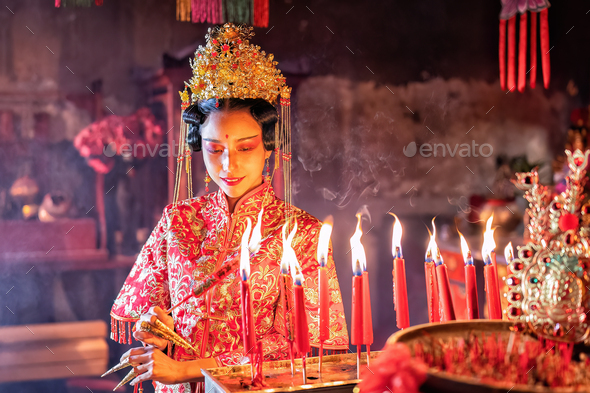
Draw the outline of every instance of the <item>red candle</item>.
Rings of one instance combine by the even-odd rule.
[[[246,280],[241,280],[241,300],[242,322],[243,331],[242,331],[244,343],[244,353],[249,354],[251,359],[252,357],[251,351],[255,347],[256,337],[254,329],[254,322],[252,314],[251,295],[249,282]]]
[[[476,278],[475,269],[474,265],[466,264],[465,267],[465,277],[466,297],[466,301],[467,319],[478,319],[479,317],[478,297],[477,292]]]
[[[453,304],[450,290],[450,286],[448,277],[447,268],[442,259],[439,252],[437,252],[436,272],[439,289],[439,296],[441,311],[441,322],[445,322],[455,320],[455,316]]]
[[[372,317],[371,308],[369,280],[369,275],[367,271],[363,271],[362,276],[362,313],[363,327],[362,325],[363,333],[363,344],[370,346],[373,342],[373,336]]]
[[[351,324],[351,345],[362,345],[363,337],[362,316],[362,272],[357,261],[357,267],[353,273],[352,284],[352,301]]]
[[[287,340],[292,341],[294,340],[294,328],[292,314],[293,303],[292,290],[292,279],[287,270],[286,273],[282,272],[279,276],[279,280],[281,293],[281,307],[284,313],[285,329],[286,336]]]
[[[309,334],[306,309],[305,306],[305,298],[302,284],[303,282],[303,275],[299,271],[295,276],[293,289],[294,289],[295,322],[296,326],[295,331],[295,340],[298,351],[303,357],[308,353],[310,349]]]
[[[502,319],[502,313],[497,270],[495,258],[495,253],[494,249],[496,245],[493,236],[494,231],[491,227],[493,220],[493,215],[487,220],[486,229],[484,233],[484,239],[482,249],[482,257],[484,261],[484,269],[485,289],[487,297],[489,319]]]
[[[478,298],[477,289],[477,285],[475,269],[472,256],[467,243],[463,235],[459,231],[462,252],[465,264],[465,279],[466,301],[466,309],[467,313],[466,317],[470,320],[479,318]]]
[[[292,278],[289,275],[289,270],[292,269],[294,274],[299,268],[296,255],[292,247],[292,241],[296,233],[297,223],[296,221],[293,229],[287,238],[286,233],[288,220],[284,225],[282,230],[283,250],[280,267],[281,271],[279,282],[280,282],[282,294],[281,299],[281,305],[284,313],[285,327],[285,332],[289,345],[289,352],[291,364],[291,372],[293,376],[295,370],[294,361],[294,355],[295,325],[293,313],[294,306]]]
[[[392,237],[393,269],[393,284],[394,306],[396,314],[396,324],[399,329],[403,329],[410,326],[409,319],[409,314],[407,294],[405,267],[401,245],[402,229],[401,223],[396,215],[390,212],[395,218]]]
[[[324,267],[320,267],[318,270],[319,302],[319,338],[321,342],[328,340],[330,336],[329,333],[329,326],[330,322],[329,315],[329,305],[330,299],[329,295],[328,282],[327,269]]]
[[[427,295],[429,318],[430,323],[436,322],[440,322],[440,312],[438,292],[439,294],[438,285],[436,274],[435,263],[427,260],[425,263],[426,287],[427,291]]]
[[[368,337],[368,330],[365,330],[363,325],[371,323],[370,319],[364,320],[366,311],[364,309],[365,303],[370,307],[370,303],[366,303],[363,298],[364,291],[363,288],[363,270],[366,270],[366,258],[363,246],[360,240],[362,235],[361,224],[361,215],[357,213],[357,225],[354,233],[350,240],[352,259],[352,267],[353,271],[352,290],[351,344],[359,346],[364,344],[365,336],[365,331]],[[372,335],[372,323],[371,325],[371,337]],[[367,314],[370,316],[370,309]],[[358,352],[360,354],[360,348]]]
[[[426,283],[429,318],[429,323],[440,322],[440,307],[438,283],[434,258],[437,252],[437,246],[435,240],[436,229],[434,225],[434,217],[432,221],[434,234],[429,231],[430,239],[427,249],[425,260],[425,269]]]
[[[497,276],[491,264],[484,266],[485,289],[487,296],[487,300],[489,319],[502,319],[502,314],[500,298],[498,288],[498,283]]]
[[[332,218],[330,215],[324,222],[320,230],[318,242],[317,260],[319,264],[318,273],[319,312],[319,338],[321,345],[325,341],[329,339],[330,335],[329,327],[330,323],[329,311],[330,303],[329,285],[327,271],[327,264],[329,248],[329,242],[332,229]]]
[[[248,240],[251,230],[251,222],[249,218],[247,218],[247,227],[242,237],[241,246],[240,271],[241,273],[241,301],[242,323],[242,330],[244,350],[244,355],[249,354],[251,360],[253,356],[250,352],[255,349],[256,339],[256,334],[254,328],[254,322],[252,310],[252,304],[249,279],[250,271],[250,255],[248,247]]]

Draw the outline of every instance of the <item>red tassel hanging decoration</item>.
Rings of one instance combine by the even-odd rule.
[[[132,344],[131,324],[130,322],[126,322],[127,328],[128,344]]]
[[[191,3],[191,19],[193,23],[201,23],[204,21],[200,19],[204,16],[202,14],[202,10],[201,6],[203,2],[198,0],[192,0]]]
[[[549,35],[548,16],[548,12],[547,7],[540,12],[540,29],[541,51],[542,62],[543,80],[545,89],[547,89],[549,85],[550,79],[550,65],[549,50],[550,52],[549,43]]]
[[[500,81],[501,89],[506,91],[506,20],[501,18],[499,28],[499,63]]]
[[[531,88],[534,89],[536,86],[536,81],[537,69],[536,70],[537,61],[537,12],[531,12],[530,33],[530,64],[531,68],[529,72],[530,72],[529,83]]]
[[[516,47],[515,34],[515,28],[516,16],[512,16],[508,21],[508,72],[507,79],[508,77],[507,86],[509,91],[512,91],[516,87],[515,56]]]
[[[119,343],[125,344],[124,343],[126,342],[125,331],[125,326],[126,322],[122,321],[120,321],[119,324]]]
[[[259,27],[268,27],[269,21],[269,0],[254,0],[254,26]]]
[[[111,317],[111,339],[115,341],[118,341],[117,322],[117,320],[113,317]]]
[[[59,8],[61,5],[61,0],[55,0],[55,7]]]
[[[98,6],[102,6],[103,4],[103,0],[95,0],[95,5]]]
[[[526,60],[527,38],[527,13],[526,11],[520,15],[519,40],[518,78],[518,91],[523,93],[526,85]]]

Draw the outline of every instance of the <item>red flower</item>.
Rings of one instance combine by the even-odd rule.
[[[241,44],[242,42],[241,38],[240,40],[239,38],[237,41],[238,44]]]
[[[212,64],[214,65],[211,65],[211,69],[214,70],[216,69],[216,64]]]
[[[215,39],[213,39],[212,42],[214,44],[218,44],[218,41]]]
[[[240,52],[238,51],[236,51],[235,54],[235,56],[239,57],[240,56]]]
[[[222,46],[222,51],[228,51],[229,49],[229,45],[225,44],[223,45]]]
[[[216,57],[217,56],[217,52],[212,52],[211,55],[212,57]]]
[[[382,354],[376,359],[372,361],[370,367],[363,370],[361,376],[362,380],[358,386],[361,393],[380,393],[390,391],[393,393],[418,393],[421,385],[426,379],[427,366],[421,359],[412,357],[409,347],[404,343],[387,344],[384,348]]]

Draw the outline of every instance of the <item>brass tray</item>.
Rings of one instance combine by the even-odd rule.
[[[415,326],[395,333],[388,339],[388,343],[402,342],[410,345],[414,342],[425,338],[425,334],[437,338],[462,337],[467,339],[471,331],[479,334],[483,332],[503,335],[506,343],[508,340],[514,323],[507,321],[475,320],[471,321],[456,321],[444,323],[432,323]],[[421,388],[421,392],[428,393],[433,392],[466,393],[538,393],[561,392],[571,392],[575,390],[565,388],[553,389],[542,387],[499,382],[493,385],[482,383],[474,378],[459,376],[442,371],[437,371],[430,369],[427,375],[427,379]],[[586,392],[590,392],[590,387],[587,388]]]
[[[360,381],[357,377],[357,357],[356,353],[324,356],[322,372],[320,376],[318,370],[319,357],[311,357],[306,360],[307,383],[303,384],[302,365],[301,359],[295,359],[295,375],[291,376],[291,362],[287,360],[264,362],[263,367],[264,380],[269,387],[258,390],[256,392],[289,392],[311,390],[322,392],[352,392],[354,388]],[[249,365],[231,366],[202,370],[205,380],[205,392],[210,393],[222,393],[245,392],[251,391],[246,387],[242,387],[240,380],[251,381],[251,366]],[[362,353],[361,368],[366,365],[366,353]],[[371,352],[371,360],[380,354],[379,351]]]

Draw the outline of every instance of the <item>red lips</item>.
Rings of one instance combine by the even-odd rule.
[[[235,186],[239,184],[244,178],[245,177],[237,178],[233,177],[235,178],[221,178],[221,179],[226,185],[231,186]]]

